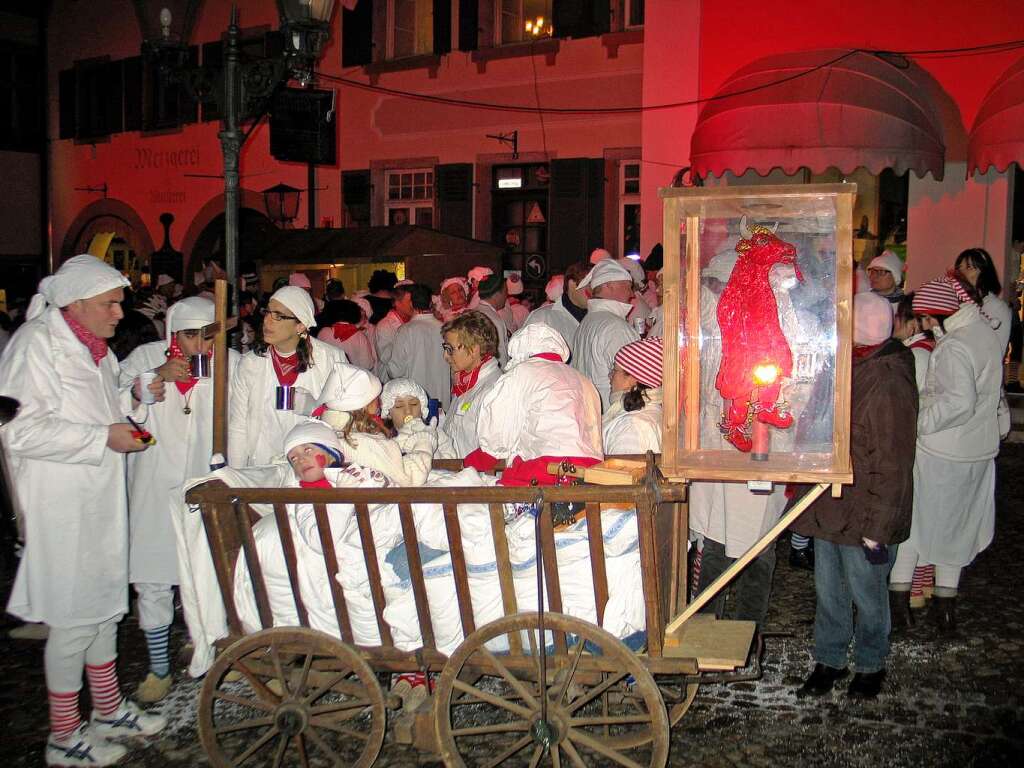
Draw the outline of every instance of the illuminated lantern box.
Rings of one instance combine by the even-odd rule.
[[[664,200],[665,416],[662,471],[672,479],[702,480],[846,483],[853,481],[849,444],[852,331],[852,211],[857,187],[851,184],[665,189],[660,193]]]

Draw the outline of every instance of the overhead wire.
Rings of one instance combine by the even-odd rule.
[[[578,107],[540,106],[536,76],[536,65],[534,61],[534,81],[536,106],[479,101],[405,90],[355,80],[349,77],[319,73],[320,78],[356,89],[407,99],[441,104],[456,107],[529,114],[600,115],[631,114],[693,106],[768,89],[812,74],[825,68],[834,66],[849,57],[859,53],[874,55],[896,66],[901,66],[891,61],[891,57],[949,58],[996,54],[1024,48],[1024,38],[974,46],[896,51],[864,48],[852,48],[826,61],[796,73],[748,88],[691,99],[661,104],[613,107],[586,106]]]

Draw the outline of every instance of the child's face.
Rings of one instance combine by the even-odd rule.
[[[315,482],[324,478],[324,470],[332,461],[331,457],[324,451],[313,444],[302,444],[291,449],[287,454],[288,460],[298,480],[308,482]]]
[[[421,417],[421,405],[419,399],[411,396],[398,397],[390,412],[390,417],[395,427],[402,427],[408,420]]]

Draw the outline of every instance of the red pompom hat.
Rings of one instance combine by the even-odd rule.
[[[615,365],[621,368],[640,382],[648,387],[657,388],[662,386],[663,380],[662,366],[663,362],[663,342],[661,337],[650,337],[623,346],[616,354],[614,360]]]

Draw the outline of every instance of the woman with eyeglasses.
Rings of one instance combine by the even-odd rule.
[[[311,337],[310,333],[315,327],[315,307],[308,292],[296,286],[283,286],[272,295],[263,314],[262,339],[253,350],[243,356],[234,380],[230,400],[228,434],[228,462],[235,468],[271,463],[289,430],[308,415],[335,365],[348,362],[344,351]]]
[[[498,338],[496,326],[485,316],[478,311],[467,311],[444,324],[441,329],[442,351],[451,370],[452,400],[439,428],[451,438],[457,457],[462,458],[478,448],[477,424],[480,416],[480,400],[499,378],[502,372],[498,362]]]
[[[929,615],[942,637],[956,634],[955,608],[961,571],[993,541],[995,517],[995,458],[999,449],[998,408],[1002,383],[1002,345],[964,284],[949,276],[924,284],[916,291],[912,306],[922,330],[931,331],[936,340],[920,399],[914,480],[913,518],[909,539],[900,545],[890,578],[890,591],[909,594],[915,566],[920,562],[935,564],[935,585]]]
[[[174,303],[166,314],[167,339],[139,346],[121,363],[120,386],[123,391],[131,390],[141,373],[152,371],[158,374],[164,394],[148,407],[142,424],[157,440],[149,450],[131,455],[128,461],[129,549],[129,580],[138,596],[139,626],[146,638],[150,664],[148,674],[138,688],[136,699],[147,704],[166,697],[172,683],[168,646],[170,626],[173,620],[173,586],[179,583],[175,536],[171,513],[171,491],[190,478],[205,475],[210,471],[214,415],[212,368],[221,362],[211,357],[213,338],[205,338],[202,328],[216,321],[213,301],[196,296]],[[233,384],[240,355],[229,349],[229,382]],[[190,367],[190,358],[203,356],[210,366]]]

